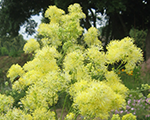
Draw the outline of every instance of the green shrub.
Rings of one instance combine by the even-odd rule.
[[[141,30],[132,28],[129,33],[129,34],[133,39],[134,37],[135,42],[134,43],[143,50],[143,53],[145,54],[146,51],[145,41],[146,41],[147,30]],[[145,59],[145,55],[144,56],[144,60]]]
[[[0,69],[0,85],[2,85],[2,84],[3,78],[2,80],[3,73],[3,69]]]
[[[24,52],[20,50],[18,51],[14,49],[11,49],[9,53],[9,56],[12,57],[16,57],[20,56],[21,52],[22,53]]]
[[[6,47],[1,47],[0,52],[1,50],[1,55],[3,56],[8,55],[9,52],[8,51]]]
[[[145,50],[145,42],[147,33],[146,29],[144,32],[144,30],[140,30],[136,29],[132,28],[134,29],[131,29],[129,33],[131,37],[135,39],[135,44],[143,50]]]

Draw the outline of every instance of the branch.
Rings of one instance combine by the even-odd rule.
[[[92,15],[93,20],[94,24],[94,27],[96,27],[96,14],[95,16],[91,8],[89,9]]]

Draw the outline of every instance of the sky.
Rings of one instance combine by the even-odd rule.
[[[20,34],[22,34],[25,40],[29,40],[31,38],[35,38],[33,37],[37,34],[36,33],[32,35],[32,36],[25,33],[25,29],[24,26],[21,26],[19,33]],[[36,28],[37,31],[39,25],[40,25],[42,17],[42,13],[40,13],[39,16],[37,15],[30,17],[34,20],[36,20],[34,21],[38,23],[38,24]]]
[[[35,38],[33,37],[37,34],[35,32],[35,34],[31,36],[26,34],[25,31],[25,30],[24,26],[21,26],[19,33],[20,34],[22,34],[25,40],[29,40],[31,38]],[[37,31],[39,24],[40,26],[42,15],[42,13],[40,13],[39,16],[37,15],[30,17],[35,20],[38,24],[36,28]],[[1,6],[0,8],[1,10]],[[1,3],[1,0],[0,1]]]

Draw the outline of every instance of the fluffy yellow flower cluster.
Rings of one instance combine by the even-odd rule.
[[[136,120],[136,116],[131,113],[127,114],[122,117],[122,120]]]
[[[23,111],[19,109],[13,108],[15,109],[11,109],[6,113],[8,114],[2,114],[0,117],[1,120],[55,120],[55,113],[50,111],[48,111],[44,108],[42,108],[36,109],[32,115],[28,114]]]
[[[82,13],[80,14],[79,15],[83,14],[81,15],[83,15],[81,18],[84,16],[85,17],[83,12],[82,11],[82,9],[80,5],[76,3],[72,5],[71,4],[68,8],[68,11],[73,14],[76,13]]]
[[[74,103],[73,102],[74,107],[79,109],[81,114],[85,116],[87,119],[90,115],[90,117],[94,118],[94,117],[103,119],[107,119],[109,115],[109,113],[113,108],[118,109],[125,106],[125,99],[120,95],[115,93],[112,88],[107,85],[103,82],[91,81],[92,82],[82,81],[74,84],[70,89],[71,95],[73,95]]]
[[[12,83],[16,77],[21,76],[24,74],[24,70],[22,69],[20,65],[16,64],[12,65],[10,69],[8,71],[7,77],[9,77],[11,81]]]
[[[92,66],[91,70],[94,75],[96,75],[102,72],[102,73],[106,72],[107,68],[106,64],[105,66],[106,62],[106,57],[104,52],[102,50],[100,53],[99,48],[100,47],[92,46],[90,47],[92,48],[88,48],[86,52],[86,58],[91,64],[91,68]]]
[[[141,84],[141,89],[145,90],[149,90],[150,89],[150,85],[146,84]]]
[[[52,72],[47,73],[44,77],[34,83],[34,85],[30,86],[29,90],[27,91],[26,95],[22,100],[21,98],[21,102],[24,106],[24,108],[26,111],[30,111],[32,112],[38,108],[43,107],[48,109],[48,107],[53,105],[53,104],[57,103],[58,97],[57,92],[60,91],[61,91],[66,87],[65,82],[66,84],[66,79],[62,77],[64,76],[59,74],[61,73],[54,71]]]
[[[68,115],[67,113],[65,120],[74,120],[75,116],[75,114],[73,113],[69,113]]]
[[[106,82],[105,83],[109,86],[118,94],[123,95],[121,96],[125,98],[127,95],[128,94],[126,94],[129,89],[127,87],[126,88],[124,84],[122,84],[120,79],[117,74],[113,71],[109,72],[111,71],[109,71],[105,73]]]
[[[44,73],[44,74],[50,71],[57,70],[59,69],[57,64],[56,63],[56,59],[54,58],[57,58],[61,55],[59,54],[58,54],[57,50],[53,47],[49,48],[51,47],[43,47],[40,51],[39,49],[35,55],[35,59],[32,59],[34,60],[28,62],[28,63],[23,66],[23,68],[27,71],[33,70],[33,69],[42,72],[40,73]]]
[[[101,43],[98,38],[99,33],[98,35],[98,29],[94,28],[96,27],[92,27],[90,28],[89,28],[87,33],[84,34],[84,40],[88,46],[95,45],[101,45]]]
[[[41,40],[44,46],[46,45],[50,45],[56,47],[57,49],[57,47],[62,45],[62,42],[65,42],[69,40],[75,43],[77,42],[77,38],[83,33],[83,29],[84,28],[80,27],[80,19],[85,18],[85,14],[83,13],[81,8],[79,4],[73,4],[75,5],[70,5],[68,8],[69,13],[67,14],[63,14],[65,13],[64,11],[60,9],[55,6],[50,6],[48,10],[46,11],[45,16],[49,18],[51,22],[48,24],[43,23],[40,25],[38,31],[40,33],[38,34],[43,36],[43,39]]]
[[[120,118],[118,114],[113,114],[112,118],[110,119],[113,120],[120,120]]]
[[[123,115],[122,120],[136,120],[136,116],[131,113],[125,115]],[[113,114],[112,118],[110,119],[113,120],[121,120],[118,114]]]
[[[134,45],[133,43],[133,39],[129,37],[125,37],[125,38],[121,40],[122,41],[116,40],[112,41],[108,44],[107,49],[108,50],[106,54],[107,62],[111,64],[115,63],[116,62],[123,61],[121,62],[126,63],[125,67],[126,69],[124,70],[128,73],[132,73],[131,72],[135,67],[138,61],[139,62],[143,61],[143,59],[142,50]]]
[[[12,109],[12,103],[13,105],[14,99],[10,96],[8,96],[0,94],[0,113],[4,113],[7,112],[11,107]]]
[[[75,50],[75,51],[68,53],[65,57],[63,65],[64,65],[63,68],[64,66],[64,71],[70,73],[70,78],[71,76],[72,80],[79,81],[83,79],[90,80],[91,77],[89,72],[87,71],[89,71],[87,67],[87,66],[84,65],[84,59],[85,61],[84,55],[82,50]]]
[[[147,96],[147,98],[150,98],[150,92]]]
[[[110,70],[108,64],[112,64],[121,60],[124,63],[126,63],[126,71],[130,72],[129,71],[133,69],[136,63],[142,61],[142,55],[141,50],[134,45],[132,39],[128,37],[123,39],[120,41],[113,41],[108,44],[107,49],[108,49],[107,53],[104,52],[101,43],[98,39],[98,30],[92,26],[85,35],[84,33],[83,41],[79,44],[78,38],[82,35],[83,29],[80,25],[80,19],[85,18],[85,14],[83,13],[81,8],[79,4],[74,4],[70,5],[68,9],[69,13],[65,14],[63,10],[59,9],[55,6],[50,6],[44,15],[50,19],[50,24],[42,23],[39,28],[39,35],[43,35],[42,42],[42,48],[40,48],[38,42],[33,39],[29,40],[26,45],[25,43],[24,49],[26,53],[31,53],[35,51],[34,59],[28,62],[22,67],[17,64],[12,66],[9,70],[7,76],[11,78],[12,84],[12,88],[15,90],[20,91],[27,87],[26,95],[20,99],[20,107],[23,106],[22,110],[14,109],[10,109],[6,114],[6,116],[1,116],[5,119],[20,119],[21,115],[23,119],[35,120],[38,119],[59,120],[53,116],[55,114],[48,110],[57,103],[59,98],[59,93],[65,91],[65,93],[71,95],[71,99],[73,99],[73,108],[77,109],[78,112],[86,118],[93,118],[107,119],[111,110],[120,108],[125,107],[125,98],[127,94],[128,90],[121,82],[121,80],[113,69]],[[77,113],[71,113],[66,116],[66,120],[71,120]],[[18,74],[20,76],[19,80],[14,82],[13,81]],[[86,43],[87,48],[84,47]]]
[[[15,109],[10,109],[6,114],[2,114],[0,117],[1,120],[18,120],[22,119],[27,120],[32,120],[32,119],[31,115],[26,115],[22,110],[14,108]]]
[[[38,48],[39,50],[40,45],[39,44],[35,39],[31,38],[32,39],[28,40],[26,44],[25,44],[23,49],[25,53],[31,53],[37,50]]]
[[[54,58],[59,58],[60,56],[60,55],[54,47],[43,47],[42,49],[37,51],[35,54],[35,58],[31,61],[27,62],[22,69],[18,64],[14,65],[9,69],[7,77],[10,77],[11,81],[13,81],[15,77],[19,75],[20,77],[19,81],[14,82],[13,86],[13,89],[20,90],[20,91],[25,88],[25,87],[30,85],[34,83],[43,78],[43,76],[44,76],[51,71],[59,71],[59,68],[56,62],[56,59]],[[25,71],[27,72],[24,72]]]
[[[64,60],[64,63],[65,71],[77,71],[75,70],[83,65],[83,62],[84,58],[81,50],[77,50],[73,52],[72,52],[67,55],[66,56]]]
[[[13,85],[12,86],[13,89],[16,90],[20,91],[24,89],[25,87],[29,86],[39,80],[43,75],[41,72],[33,70],[29,70],[31,71],[25,73],[22,77],[19,78],[19,81],[15,81]]]
[[[65,12],[61,9],[59,9],[55,6],[49,6],[49,10],[48,8],[47,11],[45,13],[45,17],[49,18],[51,20],[51,24],[55,23],[60,22],[61,18],[61,17]]]

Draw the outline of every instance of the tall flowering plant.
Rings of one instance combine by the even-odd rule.
[[[125,71],[130,73],[137,64],[143,60],[142,55],[142,51],[133,44],[133,39],[128,37],[121,40],[115,40],[110,42],[107,47],[107,52],[104,53],[102,43],[98,39],[99,32],[96,28],[92,27],[83,35],[83,39],[79,37],[83,34],[83,29],[80,25],[80,20],[86,17],[81,8],[79,4],[75,3],[75,4],[68,6],[68,14],[65,14],[65,12],[55,6],[50,6],[45,13],[45,17],[47,17],[51,20],[49,24],[42,23],[39,27],[38,34],[42,36],[41,42],[43,47],[40,47],[37,41],[32,39],[25,44],[24,49],[25,53],[34,53],[34,59],[28,62],[22,67],[17,64],[11,67],[8,72],[8,76],[12,81],[18,74],[20,77],[18,81],[13,82],[12,89],[16,90],[19,92],[26,87],[28,87],[26,94],[23,98],[21,98],[19,103],[22,109],[11,108],[4,113],[3,111],[0,117],[4,119],[20,119],[21,116],[23,120],[24,119],[38,119],[38,117],[41,119],[53,120],[58,119],[56,112],[52,112],[50,108],[56,104],[57,104],[59,97],[58,92],[65,91],[69,95],[73,101],[72,106],[72,111],[67,115],[65,119],[68,120],[75,119],[79,114],[85,117],[83,119],[92,119],[97,118],[104,119],[108,119],[111,110],[116,109],[125,108],[126,104],[125,99],[128,93],[128,88],[123,84],[117,74],[117,70],[121,69],[121,65],[125,65]],[[109,65],[112,65],[121,60],[121,64],[117,69],[113,68],[109,69]],[[79,42],[78,38],[82,39],[82,42]],[[21,73],[17,71],[18,67]],[[1,106],[5,103],[3,100]]]

